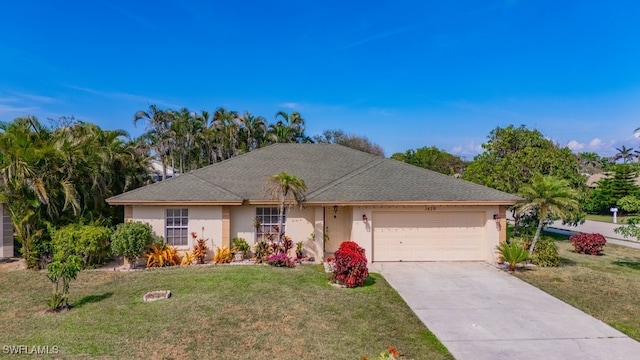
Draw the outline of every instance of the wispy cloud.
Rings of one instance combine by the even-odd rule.
[[[105,2],[104,4],[116,11],[119,12],[135,22],[146,27],[151,29],[155,29],[156,28],[155,24],[150,21],[149,20],[142,17],[136,15],[114,4],[109,2]]]
[[[342,47],[342,50],[346,50],[355,47],[374,41],[386,38],[392,36],[407,32],[416,28],[415,26],[409,26],[411,27],[406,27],[398,29],[386,31],[372,36],[367,38],[356,41],[346,45],[346,46]]]
[[[145,102],[149,104],[153,104],[171,108],[179,108],[183,106],[181,105],[171,103],[160,99],[156,99],[145,96],[121,92],[108,92],[85,87],[78,86],[70,84],[67,84],[66,87],[72,89],[96,95],[114,99],[122,99],[132,101],[141,102]]]
[[[464,158],[472,158],[483,151],[482,145],[473,141],[465,145],[461,145],[455,146],[451,149],[451,153],[460,156]]]
[[[36,94],[9,92],[9,95],[0,95],[0,117],[3,118],[31,115],[41,109],[42,104],[54,103],[54,99],[49,97]]]
[[[300,110],[303,108],[301,104],[294,102],[286,102],[284,103],[278,104],[279,107],[281,107],[293,110]]]

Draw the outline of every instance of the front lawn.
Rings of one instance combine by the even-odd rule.
[[[570,241],[557,241],[561,260],[560,268],[535,268],[515,273],[515,275],[548,293],[605,322],[635,339],[640,341],[640,302],[637,297],[640,292],[640,250],[611,244],[605,245],[603,256],[593,256],[574,253]]]
[[[57,314],[46,313],[45,299],[52,290],[44,272],[0,270],[0,328],[2,332],[2,345],[58,346],[63,358],[107,357],[130,358],[283,359],[359,359],[361,354],[373,357],[392,344],[410,359],[453,359],[446,350],[381,276],[374,273],[363,288],[341,289],[328,285],[322,267],[308,265],[290,269],[261,266],[197,266],[128,272],[100,271],[83,271],[71,285],[70,301],[73,310]],[[171,289],[173,295],[170,299],[149,303],[142,303],[142,296],[146,291]]]
[[[601,215],[587,214],[586,216],[586,220],[596,221],[600,222],[613,223],[613,216],[611,215]],[[617,224],[625,224],[627,219],[633,216],[618,216],[617,219]]]

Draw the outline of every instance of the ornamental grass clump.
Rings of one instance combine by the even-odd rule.
[[[606,240],[604,236],[600,234],[596,233],[589,234],[583,233],[572,235],[569,239],[574,247],[574,251],[577,253],[593,255],[597,255],[601,254],[602,249],[606,244]]]
[[[365,280],[369,275],[367,267],[367,259],[365,255],[365,250],[356,243],[352,241],[346,241],[341,244],[339,248],[334,254],[335,262],[333,275],[332,277],[336,283],[351,288],[361,286],[363,285]]]

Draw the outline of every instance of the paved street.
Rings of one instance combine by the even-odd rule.
[[[640,248],[640,242],[630,238],[626,239],[621,235],[614,232],[614,229],[621,226],[621,224],[603,223],[605,222],[591,221],[587,220],[584,224],[575,227],[562,224],[562,221],[557,221],[549,227],[546,230],[557,229],[573,232],[594,233],[599,233],[606,237],[609,243],[636,248]]]

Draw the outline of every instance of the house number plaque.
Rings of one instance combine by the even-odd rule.
[[[436,207],[434,206],[425,206],[425,211],[435,211],[436,209]]]

